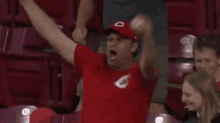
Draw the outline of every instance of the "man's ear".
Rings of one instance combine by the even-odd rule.
[[[218,56],[218,62],[220,66],[220,56]]]
[[[133,43],[131,50],[133,53],[138,49],[138,43]]]

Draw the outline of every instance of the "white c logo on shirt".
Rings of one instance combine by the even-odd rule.
[[[124,22],[118,22],[114,24],[116,25],[114,26],[119,27],[123,27],[124,26]]]
[[[130,73],[129,75],[125,75],[123,76],[115,82],[114,83],[115,86],[119,88],[126,88],[128,86],[130,77]]]

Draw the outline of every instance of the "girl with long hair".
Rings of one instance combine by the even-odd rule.
[[[193,111],[196,112],[197,115],[194,119],[188,112],[188,116],[186,112],[186,114],[187,118],[185,119],[184,123],[190,123],[194,122],[201,123],[215,123],[220,122],[220,111],[219,113],[220,107],[220,94],[214,78],[208,74],[204,72],[192,72],[186,76],[184,82],[182,86],[182,93],[183,91],[182,97],[182,101],[187,104],[187,107],[189,112]]]

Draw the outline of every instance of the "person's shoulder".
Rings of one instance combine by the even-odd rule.
[[[197,113],[194,111],[185,111],[182,118],[184,122],[185,123],[186,123],[197,120]]]
[[[216,113],[218,114],[212,119],[211,123],[219,123],[220,121],[220,113]]]

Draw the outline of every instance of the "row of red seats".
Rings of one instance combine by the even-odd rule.
[[[48,15],[54,19],[57,24],[62,25],[66,28],[69,28],[74,29],[76,25],[76,19],[80,2],[80,0],[34,0]],[[21,4],[16,0],[1,0],[0,3],[0,24],[9,25],[14,27],[15,26],[30,26],[31,24],[30,20]],[[98,0],[98,4],[94,14],[91,20],[88,24],[87,28],[97,32],[101,32],[103,31],[103,27],[99,25],[102,23],[103,0]]]
[[[45,120],[49,123],[72,123],[79,123],[80,117],[80,112],[73,113],[64,115],[56,114],[53,112],[42,108],[38,108],[34,106],[26,105],[20,105],[18,106],[14,106],[9,108],[1,109],[0,110],[0,121],[5,123],[20,122],[24,122],[28,121],[33,122],[38,122],[41,120]],[[175,119],[175,118],[171,116],[166,114],[154,113],[148,112],[146,116],[146,118],[145,123],[150,123],[154,122],[159,123],[180,123],[182,122]],[[33,117],[36,116],[36,118]],[[33,115],[35,116],[30,116]]]
[[[4,91],[2,94],[4,93],[5,97],[0,94],[0,98],[1,97],[7,101],[0,101],[9,106],[21,104],[36,105],[34,106],[42,107],[44,106],[59,110],[63,109],[67,112],[73,111],[75,106],[77,105],[76,88],[77,83],[81,77],[76,70],[75,67],[68,63],[63,59],[56,53],[51,53],[41,52],[43,51],[42,47],[48,44],[37,32],[33,27],[19,28],[15,28],[12,32],[11,28],[0,26],[1,32],[1,46],[0,44],[1,50],[0,61],[4,67],[0,72],[0,76],[5,76],[2,77],[0,83],[6,85],[3,87],[7,87],[9,91],[8,92]],[[95,42],[89,40],[98,40],[97,42],[103,39],[101,35],[97,33],[88,33],[86,40],[89,42]],[[62,30],[67,36],[71,37],[71,32],[64,29]],[[98,43],[90,47],[97,47]],[[11,29],[11,35],[8,34]],[[4,98],[9,97],[11,98]]]
[[[5,25],[0,27],[0,39],[1,65],[6,66],[1,68],[0,74],[1,78],[0,84],[3,91],[0,92],[0,103],[9,106],[20,104],[27,104],[34,105],[39,107],[44,106],[52,107],[56,107],[61,100],[61,107],[64,105],[68,107],[73,104],[65,105],[68,103],[62,103],[62,99],[60,99],[59,93],[63,92],[63,98],[68,97],[73,98],[76,96],[71,93],[76,92],[75,86],[70,86],[74,88],[69,92],[65,92],[65,88],[72,84],[72,81],[78,81],[76,73],[70,71],[74,71],[74,67],[67,65],[66,61],[61,58],[60,56],[55,53],[48,53],[42,52],[43,48],[51,48],[47,42],[41,37],[31,25],[30,19],[28,17],[24,9],[18,1],[19,0],[0,0],[0,25]],[[62,25],[66,30],[62,31],[70,37],[71,37],[71,34],[74,29],[76,25],[76,19],[80,2],[80,0],[34,0],[48,15],[54,19],[57,24]],[[87,27],[89,32],[103,32],[102,20],[103,2],[102,0],[98,0],[97,8],[92,18]],[[61,81],[68,86],[61,86],[64,88],[59,89]],[[59,77],[61,73],[63,77]],[[7,65],[11,66],[8,69]],[[70,97],[68,94],[72,94]]]
[[[220,32],[220,1],[218,0],[169,0],[165,0],[165,3],[167,7],[168,15],[168,20],[169,26],[168,28],[169,32],[169,36],[172,36],[178,33],[190,34],[194,35],[209,34],[207,33],[219,34]]]

